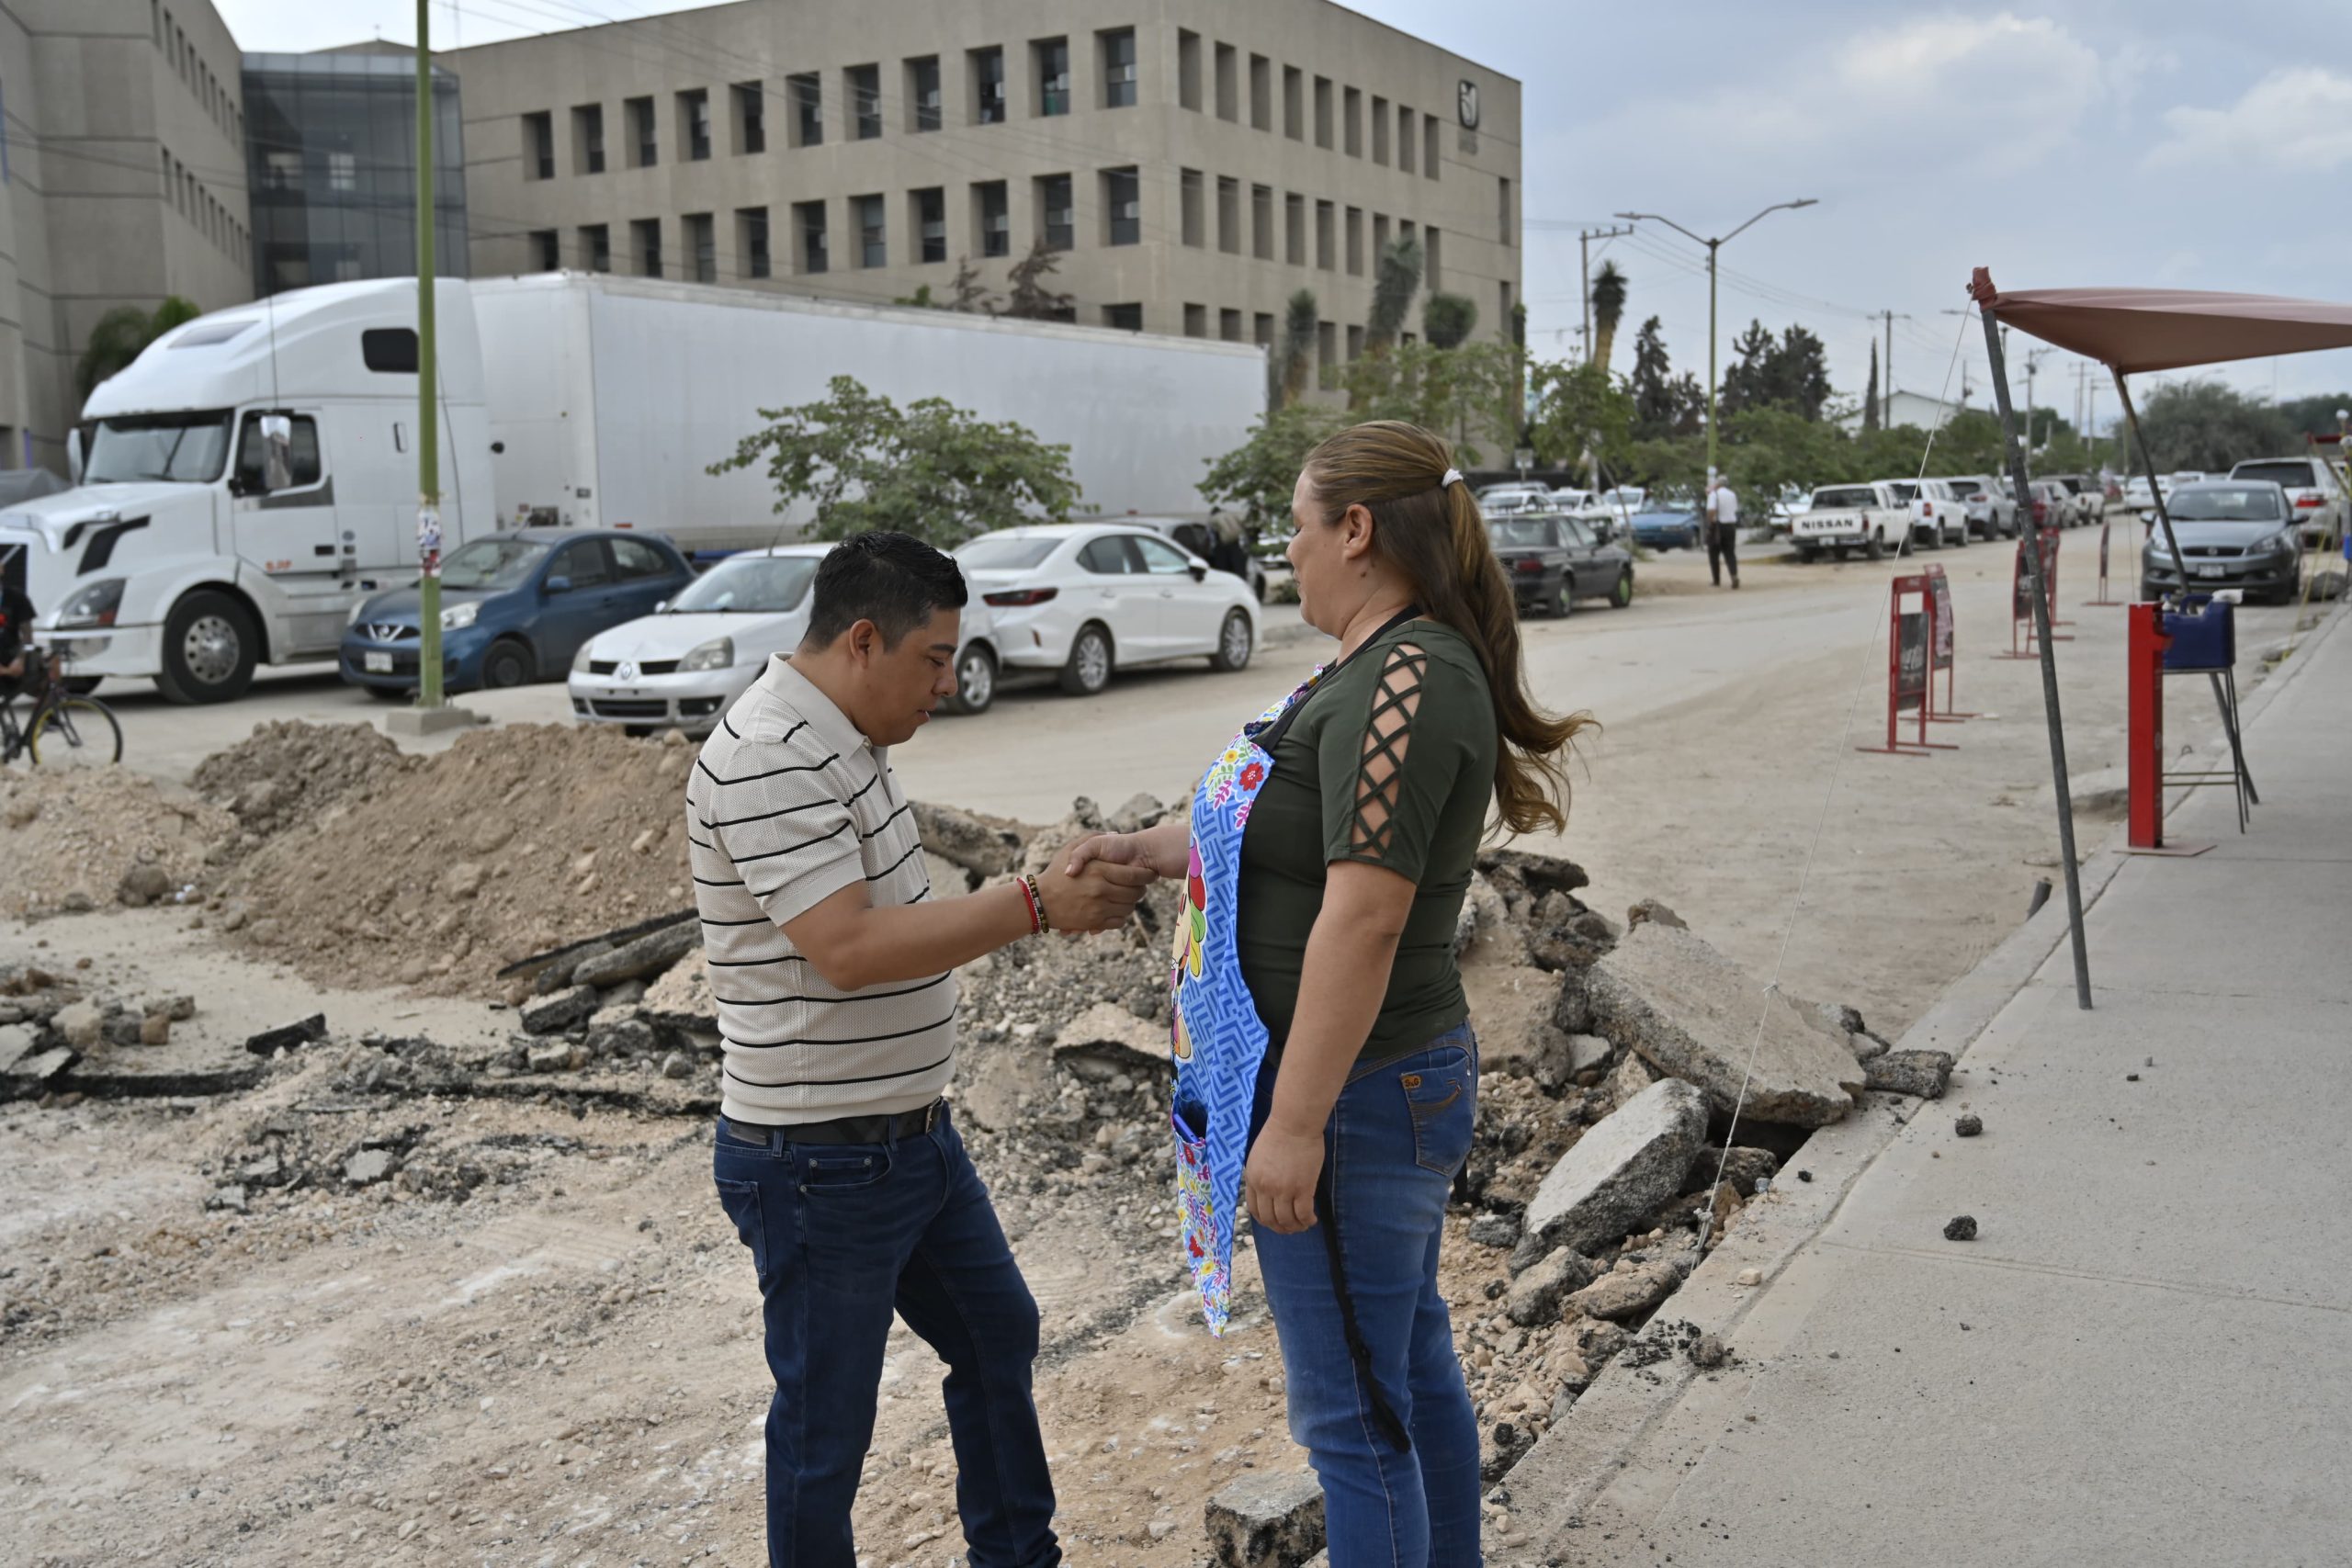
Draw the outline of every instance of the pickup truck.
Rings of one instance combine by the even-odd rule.
[[[1916,546],[1940,549],[1948,543],[1962,547],[1969,542],[1965,503],[1947,482],[1934,479],[1893,479],[1879,481],[1907,507],[1910,535]]]
[[[1858,547],[1871,559],[1879,559],[1891,546],[1899,547],[1911,523],[1910,509],[1884,482],[1826,486],[1812,491],[1804,509],[1792,520],[1790,536],[1801,560],[1813,561],[1826,549],[1839,560]]]

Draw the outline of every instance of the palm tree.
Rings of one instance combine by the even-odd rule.
[[[1384,353],[1395,342],[1408,317],[1411,301],[1419,286],[1423,269],[1423,253],[1419,240],[1400,237],[1384,248],[1378,259],[1371,307],[1365,333],[1365,351],[1375,355]]]
[[[1477,318],[1477,309],[1475,301],[1464,295],[1439,292],[1430,294],[1425,303],[1422,320],[1424,337],[1432,348],[1452,349],[1467,340],[1475,329]]]
[[[132,363],[148,345],[165,333],[200,315],[198,309],[184,298],[173,294],[151,310],[136,306],[121,306],[108,311],[94,325],[77,367],[77,387],[85,400],[98,385]]]
[[[1295,292],[1289,299],[1279,362],[1283,401],[1285,406],[1298,402],[1306,394],[1309,368],[1315,355],[1319,331],[1319,310],[1314,291],[1303,288]]]
[[[1627,298],[1628,279],[1613,262],[1604,262],[1592,285],[1591,301],[1594,327],[1594,362],[1607,368],[1610,363],[1614,336],[1623,317]]]

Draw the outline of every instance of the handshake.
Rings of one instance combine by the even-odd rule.
[[[1056,865],[1037,879],[1048,922],[1054,931],[1072,934],[1106,931],[1124,923],[1155,879],[1182,874],[1187,830],[1180,821],[1136,833],[1095,835],[1077,841],[1057,857]]]

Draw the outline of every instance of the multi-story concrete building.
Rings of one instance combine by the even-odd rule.
[[[888,301],[923,289],[944,300],[965,257],[994,294],[1036,241],[1061,253],[1047,287],[1072,295],[1072,318],[1091,323],[1272,344],[1292,293],[1312,289],[1322,319],[1318,358],[1327,369],[1361,353],[1378,254],[1392,237],[1422,241],[1427,290],[1464,294],[1477,306],[1480,333],[1510,335],[1519,296],[1520,84],[1325,0],[1129,0],[1125,6],[1001,0],[945,8],[917,0],[745,0],[729,5],[472,48],[440,57],[462,80],[475,275],[575,267]]]
[[[250,299],[252,271],[238,47],[208,0],[14,0],[0,8],[0,85],[7,107],[0,155],[0,467],[66,468],[65,437],[81,407],[76,370],[94,325],[118,306],[150,310],[175,294],[207,310]]]

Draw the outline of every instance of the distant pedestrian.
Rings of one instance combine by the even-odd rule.
[[[1739,588],[1739,571],[1736,552],[1736,534],[1739,518],[1738,501],[1735,491],[1719,475],[1714,480],[1705,503],[1703,526],[1706,536],[1711,579],[1714,586],[1722,586],[1723,571],[1727,566],[1734,589]]]

